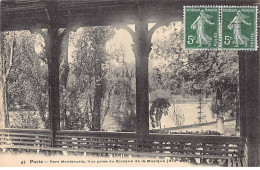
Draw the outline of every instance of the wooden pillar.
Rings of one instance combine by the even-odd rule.
[[[149,77],[148,68],[148,60],[150,52],[152,48],[151,38],[156,29],[164,25],[168,25],[172,21],[169,19],[164,20],[166,21],[161,21],[157,23],[148,31],[148,22],[145,18],[144,12],[145,8],[145,4],[138,4],[138,19],[135,25],[135,33],[127,26],[122,27],[127,30],[131,35],[133,39],[134,43],[133,47],[133,51],[135,55],[136,63],[136,114],[137,118],[136,129],[137,134],[144,136],[149,134],[149,86],[148,75]]]
[[[260,64],[259,47],[257,51],[248,51],[240,52],[240,59],[239,63],[240,79],[240,109],[241,129],[240,127],[241,136],[247,138],[248,156],[248,166],[252,167],[253,166],[260,166]],[[259,27],[258,25],[258,41],[259,39]]]
[[[259,101],[258,106],[258,110],[259,108],[258,113],[257,124],[258,126],[256,131],[257,133],[257,147],[256,145],[257,149],[257,162],[256,166],[259,167],[260,167],[260,51],[258,48],[258,61],[259,59],[258,64],[258,103]],[[258,28],[258,39],[260,40],[259,32],[260,30],[258,26]],[[258,42],[259,44],[259,41]]]
[[[259,47],[257,51],[239,51],[239,76],[240,98],[240,130],[241,136],[247,138],[248,158],[248,166],[252,167],[253,166],[260,166],[260,64]],[[259,32],[259,25],[258,28],[258,44],[260,39]]]
[[[69,31],[75,29],[72,27],[67,27],[63,32],[59,34],[59,29],[50,24],[47,34],[40,29],[34,28],[30,30],[33,34],[35,32],[39,34],[43,37],[45,44],[46,54],[48,62],[48,82],[49,104],[49,124],[48,128],[50,128],[52,132],[52,145],[53,147],[55,133],[60,130],[60,98],[60,94],[59,90],[60,86],[59,75],[59,60],[61,53],[61,46],[63,37],[67,35]]]
[[[260,121],[259,118],[260,113],[259,96],[260,85],[259,83],[260,75],[259,71],[260,71],[259,67],[260,63],[259,54],[258,52],[246,52],[246,56],[245,54],[246,60],[246,78],[247,84],[246,97],[247,101],[246,106],[246,135],[248,142],[248,165],[251,166],[257,166],[257,165],[259,161],[258,154],[259,150],[258,145],[258,140],[260,131],[259,126]]]
[[[134,46],[133,50],[135,54],[136,64],[136,103],[137,125],[137,134],[139,134],[144,135],[149,134],[149,99],[148,86],[149,88],[148,79],[148,60],[149,54],[151,50],[151,40],[149,36],[148,27],[148,22],[146,22],[143,15],[142,14],[141,9],[139,9],[139,19],[136,24],[135,27],[135,35],[133,39],[134,41]]]
[[[52,132],[53,136],[52,147],[54,143],[54,136],[56,131],[60,130],[60,111],[59,106],[60,108],[59,102],[60,102],[59,81],[59,58],[61,50],[61,41],[59,41],[58,34],[58,29],[50,27],[51,28],[48,28],[49,45],[49,49],[48,70],[48,76],[49,86],[48,90],[49,94],[49,114],[50,128]]]
[[[48,39],[47,44],[48,70],[48,79],[49,87],[48,85],[49,99],[49,116],[50,128],[52,132],[52,140],[51,144],[53,148],[54,146],[55,135],[56,131],[60,130],[60,106],[59,75],[59,59],[61,52],[61,47],[62,39],[64,35],[59,35],[59,28],[57,24],[59,20],[59,13],[58,9],[59,9],[58,5],[59,5],[57,1],[52,2],[50,1],[46,1],[46,15],[49,21],[49,25],[48,29],[47,38]]]
[[[240,130],[241,136],[247,138],[248,156],[248,166],[252,167],[253,166],[259,166],[260,162],[260,131],[260,63],[259,52],[241,51],[243,52],[239,52],[239,76],[240,98]]]
[[[258,63],[258,103],[259,101],[258,106],[257,124],[258,126],[256,130],[257,134],[257,147],[256,145],[257,149],[257,162],[256,166],[259,167],[260,167],[260,58],[259,58],[260,54],[260,50],[258,50],[258,61],[259,59]],[[258,34],[260,30],[258,28]],[[260,40],[259,34],[258,37]]]

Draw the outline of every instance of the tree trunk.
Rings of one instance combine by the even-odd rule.
[[[7,108],[7,96],[6,85],[5,83],[7,82],[0,82],[0,128],[9,128],[10,124],[8,111]]]
[[[6,54],[4,55],[1,54],[0,59],[0,99],[0,128],[9,128],[10,126],[9,115],[8,111],[7,98],[7,78],[9,75],[11,68],[13,64],[13,60],[15,44],[15,38],[14,38],[12,42],[12,43],[9,56],[7,57],[7,48],[6,50]],[[5,37],[2,33],[1,36]],[[13,35],[15,36],[15,34]],[[6,56],[7,58],[5,58]]]
[[[49,127],[49,123],[48,118],[47,120],[45,116],[46,112],[46,104],[44,100],[43,94],[36,94],[38,95],[36,99],[37,100],[36,103],[36,107],[38,108],[39,112],[39,114],[44,125],[44,128],[48,129]],[[38,75],[34,78],[37,80],[37,85],[41,87],[41,90],[42,91],[46,90],[44,89],[42,89],[43,88],[41,84],[41,80],[40,79],[42,75],[41,65],[40,62],[41,64],[41,59],[38,57],[33,58],[34,60],[34,66],[36,70],[37,74]],[[33,91],[37,91],[36,88],[38,87],[32,87],[35,88]]]
[[[222,116],[218,116],[217,119],[217,131],[222,134],[224,134],[224,120]]]
[[[41,118],[43,123],[44,123],[45,128],[48,129],[49,127],[49,120],[45,118],[46,111],[45,106],[43,106],[41,102],[40,102],[38,106],[39,110],[39,114]]]
[[[240,96],[236,95],[236,101],[235,99],[236,109],[236,120],[235,131],[240,131],[240,118],[239,103],[239,97]]]
[[[64,117],[63,116],[64,120],[64,128],[63,126],[64,130],[67,130],[68,128],[68,122],[67,109],[67,105],[65,104],[64,108],[63,113],[62,113]]]
[[[64,69],[62,73],[61,71],[61,87],[64,88],[64,93],[67,93],[67,82],[70,69],[69,67],[68,58],[68,47],[69,39],[69,35],[65,35],[67,36],[64,36],[63,40],[64,44],[63,42],[64,47],[63,45],[64,50],[63,55],[64,65]],[[64,125],[63,129],[65,129],[65,131],[68,127],[68,118],[66,113],[67,111],[67,101],[66,96],[64,102],[63,100],[64,107],[61,114],[62,114],[63,118]]]
[[[104,115],[101,120],[101,125],[102,125],[105,119],[106,115],[108,115],[110,110],[111,100],[111,91],[108,91],[107,96],[107,102],[105,108],[105,109],[104,113],[105,111]]]
[[[101,69],[101,63],[99,60],[95,65],[95,87],[94,102],[94,106],[92,118],[93,125],[92,128],[93,131],[100,131],[101,129],[100,119],[101,115],[101,106],[102,94],[102,90]]]
[[[220,108],[222,104],[222,93],[219,87],[216,92],[216,107],[217,123],[217,131],[222,134],[224,134],[224,122],[223,115],[220,111]]]

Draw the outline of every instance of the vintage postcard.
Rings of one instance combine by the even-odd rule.
[[[145,0],[0,0],[1,41],[0,60],[0,167],[260,167],[260,61],[258,44],[259,38],[259,21],[258,0]]]

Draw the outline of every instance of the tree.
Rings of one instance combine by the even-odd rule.
[[[36,111],[31,112],[27,110],[20,110],[18,111],[13,113],[13,119],[10,127],[12,128],[16,128],[31,129],[37,129],[41,128],[40,124],[42,123],[39,120],[39,116]]]
[[[1,51],[0,69],[0,128],[7,127],[9,127],[10,126],[8,110],[7,105],[7,80],[9,76],[11,68],[13,64],[14,53],[15,43],[15,33],[5,32],[1,32]]]
[[[161,130],[161,120],[163,113],[165,116],[168,115],[168,109],[170,105],[170,104],[167,99],[161,98],[157,98],[152,104],[150,110],[150,118],[152,121],[152,125],[154,128],[159,126]]]
[[[107,83],[107,91],[106,95],[109,95],[109,100],[110,105],[106,110],[111,113],[113,118],[119,127],[120,131],[129,132],[134,132],[136,129],[136,114],[135,109],[136,104],[135,73],[135,66],[133,62],[126,62],[126,53],[123,46],[119,45],[121,46],[110,53],[111,57],[115,60],[114,62],[116,66],[113,66],[111,62],[108,66],[106,77]]]
[[[238,57],[237,52],[233,51],[187,51],[183,50],[182,39],[183,37],[181,28],[183,24],[179,23],[171,23],[168,28],[164,27],[157,31],[161,35],[159,39],[153,38],[153,49],[150,55],[151,63],[155,63],[150,65],[151,77],[156,79],[159,81],[151,85],[152,92],[155,86],[165,89],[171,90],[173,94],[179,94],[182,90],[189,94],[196,95],[204,95],[207,97],[213,94],[216,96],[212,106],[219,109],[212,109],[213,114],[217,116],[217,119],[223,119],[223,115],[226,114],[234,115],[238,116],[237,110],[238,104]]]
[[[237,111],[238,91],[238,57],[236,52],[231,51],[227,52],[198,52],[189,56],[185,70],[183,72],[184,78],[187,83],[185,88],[190,90],[193,94],[197,94],[201,93],[207,95],[215,93],[211,109],[212,113],[217,116],[218,123],[218,127],[219,131],[223,133],[223,119],[224,115],[232,115],[230,116],[238,115]]]
[[[112,27],[91,27],[87,28],[81,29],[78,32],[78,36],[81,37],[75,44],[76,49],[74,55],[74,61],[72,64],[72,74],[71,78],[75,79],[68,85],[67,89],[69,90],[69,99],[70,103],[68,107],[70,114],[68,120],[72,121],[78,113],[84,122],[81,121],[82,126],[79,128],[85,127],[85,123],[89,130],[97,131],[101,130],[101,120],[104,115],[101,115],[102,103],[105,94],[106,86],[104,77],[106,73],[106,70],[104,70],[104,66],[107,60],[107,53],[105,49],[106,42],[114,36],[114,31]],[[75,128],[72,125],[71,128]]]
[[[18,31],[16,39],[17,39],[16,48],[15,59],[13,63],[13,67],[8,79],[8,108],[16,112],[20,112],[20,110],[24,110],[36,112],[40,115],[40,120],[37,121],[44,123],[44,128],[48,128],[48,117],[46,113],[48,101],[48,90],[47,85],[48,79],[48,75],[46,62],[47,62],[43,51],[37,54],[35,50],[35,45],[39,39],[36,35],[32,35],[29,31]],[[20,113],[24,115],[24,111]],[[17,124],[15,127],[19,127]]]
[[[62,50],[60,64],[60,93],[61,97],[60,98],[60,104],[61,110],[60,108],[61,114],[61,122],[63,122],[63,125],[60,127],[63,129],[68,129],[68,119],[67,112],[68,94],[67,87],[68,83],[70,68],[68,58],[68,50],[70,37],[69,34],[64,36],[62,44]]]

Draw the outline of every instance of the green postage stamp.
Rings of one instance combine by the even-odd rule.
[[[185,45],[185,49],[218,49],[219,47],[219,16],[220,14],[219,7],[197,6],[185,6],[184,9],[184,26],[185,24],[184,33]]]
[[[222,17],[221,22],[222,20],[222,49],[247,50],[256,50],[257,48],[257,8],[248,6],[249,7],[233,7],[227,6],[229,7],[222,7]]]
[[[185,49],[196,50],[257,50],[258,45],[257,40],[257,6],[184,6],[184,43]]]

